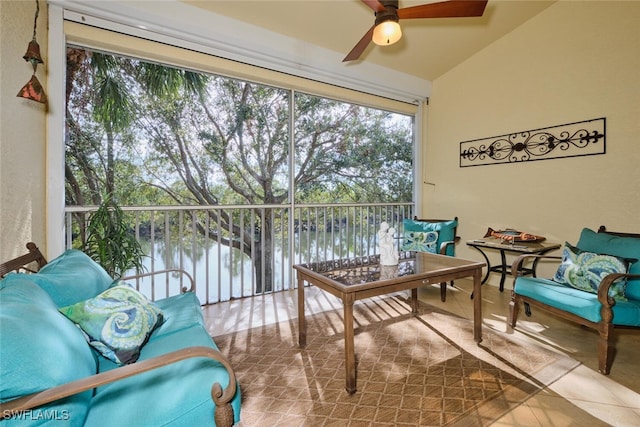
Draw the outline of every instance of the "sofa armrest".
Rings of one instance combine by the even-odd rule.
[[[214,417],[217,426],[231,426],[233,422],[233,410],[231,406],[231,401],[235,395],[237,389],[235,374],[227,358],[219,351],[208,347],[200,346],[186,348],[149,359],[120,367],[112,370],[87,377],[39,392],[28,395],[6,402],[0,402],[0,412],[3,418],[8,418],[17,413],[33,408],[88,390],[129,377],[190,358],[201,357],[213,359],[221,363],[227,370],[229,374],[229,385],[223,390],[220,384],[216,382],[212,385],[211,395],[216,407]]]
[[[640,274],[631,274],[617,273],[609,274],[603,278],[598,287],[598,299],[603,306],[610,308],[615,304],[615,300],[609,296],[609,290],[613,283],[620,279],[624,278],[629,279],[640,279]]]
[[[190,287],[182,286],[181,289],[181,293],[191,292],[195,292],[195,282],[193,278],[189,273],[184,270],[180,269],[165,269],[152,272],[133,275],[122,277],[119,279],[124,280],[139,279],[144,277],[148,277],[162,274],[173,273],[171,272],[179,273],[184,276],[186,276],[190,284]]]
[[[632,279],[636,279],[640,278],[640,275],[636,274],[630,274],[615,273],[607,275],[603,278],[598,287],[598,294],[597,292],[598,299],[602,306],[601,305],[600,313],[604,324],[611,325],[613,318],[613,311],[612,309],[616,302],[615,299],[609,296],[609,290],[613,283],[622,278]]]
[[[4,277],[8,273],[12,271],[18,271],[22,270],[34,273],[48,263],[45,258],[35,243],[29,242],[25,245],[29,252],[26,254],[0,264],[0,278]],[[37,263],[37,269],[35,270],[28,267],[28,265],[34,262]]]

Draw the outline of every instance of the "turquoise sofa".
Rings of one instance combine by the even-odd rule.
[[[509,325],[515,328],[520,307],[524,303],[527,316],[531,314],[531,307],[537,307],[574,322],[597,331],[599,335],[597,347],[598,355],[598,370],[603,374],[609,374],[615,351],[614,327],[640,328],[640,234],[612,232],[601,226],[597,232],[585,227],[575,247],[566,242],[562,257],[545,255],[523,255],[514,260],[511,271],[516,273],[510,304]],[[553,278],[523,277],[520,273],[524,261],[533,258],[559,259],[561,263]]]
[[[144,341],[137,354],[125,353],[138,360],[124,364],[109,359],[89,343],[88,333],[62,313],[73,311],[62,307],[77,307],[115,287],[114,282],[101,267],[80,251],[70,249],[34,273],[8,273],[0,282],[0,401],[3,427],[33,425],[103,426],[115,423],[136,426],[186,426],[231,425],[239,422],[241,394],[231,366],[207,332],[199,300],[192,291],[150,303],[157,316],[152,332]]]

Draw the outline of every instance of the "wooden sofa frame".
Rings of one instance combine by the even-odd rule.
[[[127,365],[105,372],[97,374],[9,401],[0,403],[1,420],[30,409],[110,383],[190,358],[201,357],[213,359],[222,364],[229,373],[229,383],[225,390],[217,381],[212,385],[211,396],[215,406],[214,420],[216,426],[233,426],[234,416],[231,402],[236,392],[236,379],[235,374],[227,358],[220,352],[211,348],[202,346],[193,346],[172,352],[146,360]],[[12,271],[25,271],[34,273],[48,263],[35,243],[29,242],[26,246],[29,252],[24,255],[0,264],[0,279]],[[143,275],[166,273],[170,271],[178,271],[185,274],[191,281],[191,289],[195,289],[192,277],[188,273],[181,270],[164,270],[153,273],[148,273]],[[128,276],[128,278],[141,277],[139,276]],[[37,268],[33,268],[33,264],[37,264]],[[183,291],[188,290],[183,287]]]
[[[612,324],[613,316],[612,308],[615,304],[615,300],[609,296],[609,290],[615,281],[623,277],[632,278],[640,278],[640,275],[622,274],[609,274],[602,280],[598,289],[597,297],[601,305],[601,321],[596,323],[528,297],[516,294],[512,288],[511,295],[511,300],[509,304],[509,314],[508,323],[511,327],[515,328],[521,304],[525,304],[525,312],[527,316],[531,315],[530,306],[540,308],[562,318],[594,330],[600,335],[597,344],[598,366],[598,371],[605,375],[609,374],[615,350],[614,328],[633,328],[631,327]],[[523,254],[514,260],[511,271],[514,272],[514,288],[517,277],[522,276],[523,263],[529,259],[551,259],[562,260],[561,256],[543,255],[533,255]],[[604,225],[598,228],[598,233],[605,233],[617,236],[640,238],[640,234],[608,231]]]
[[[19,272],[19,271],[30,272],[36,272],[45,265],[47,261],[35,243],[31,242],[25,244],[29,252],[26,254],[0,264],[0,279],[8,273],[12,271]],[[34,263],[38,264],[37,267],[30,265]]]

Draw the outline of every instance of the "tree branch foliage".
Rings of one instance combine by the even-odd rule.
[[[157,205],[284,204],[294,197],[296,202],[402,202],[412,200],[412,121],[409,117],[283,89],[76,48],[67,48],[67,123],[66,160],[67,204],[101,203],[104,194],[112,194],[120,205]],[[249,248],[251,232],[238,239],[228,239],[226,243],[234,245],[253,257]],[[230,235],[240,231],[230,228],[230,219],[221,214],[210,219],[228,226]],[[289,195],[290,161],[293,165],[295,195]],[[267,218],[260,218],[261,227],[271,227]]]

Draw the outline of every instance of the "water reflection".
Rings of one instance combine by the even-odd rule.
[[[217,302],[254,295],[256,286],[256,273],[252,259],[240,250],[219,243],[210,238],[206,240],[201,237],[181,239],[153,239],[149,238],[139,239],[147,255],[143,262],[148,272],[172,268],[185,270],[195,278],[197,296],[201,302]],[[361,255],[362,251],[371,252],[375,250],[375,237],[355,238],[351,235],[349,239],[335,231],[332,236],[321,233],[295,234],[294,264],[310,259],[329,260],[320,262],[333,266],[333,258],[346,256],[345,260],[352,260]],[[290,253],[287,239],[273,239],[273,291],[280,291],[293,288],[295,279],[291,268]],[[141,291],[151,298],[156,299],[178,294],[182,284],[180,275],[173,273],[163,277],[153,277],[139,280],[138,285]],[[363,257],[370,258],[377,263],[377,255]]]

